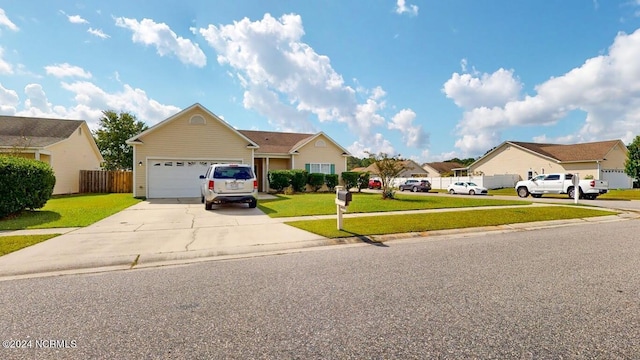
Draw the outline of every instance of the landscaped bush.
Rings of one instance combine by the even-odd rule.
[[[292,185],[294,191],[297,192],[304,192],[306,187],[307,181],[307,175],[308,175],[307,171],[298,169],[288,170],[291,174],[291,187]]]
[[[352,188],[359,186],[358,185],[359,172],[347,171],[349,172],[342,172],[341,177],[342,175],[343,182],[344,180],[346,190],[348,190]]]
[[[308,183],[313,189],[316,192],[324,185],[325,181],[325,174],[321,173],[310,173],[308,176]]]
[[[0,155],[0,218],[27,209],[35,209],[42,208],[51,197],[55,183],[55,177],[52,168],[47,164],[40,161],[11,156]]]
[[[339,178],[337,174],[326,174],[325,177],[325,183],[327,187],[330,191],[333,191],[338,184],[339,182]]]
[[[273,170],[268,172],[269,187],[277,191],[278,192],[282,192],[287,186],[291,185],[292,175],[289,170]]]

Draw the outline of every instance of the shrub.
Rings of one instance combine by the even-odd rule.
[[[358,172],[354,172],[350,171],[352,172],[342,172],[341,176],[345,184],[345,188],[346,190],[350,190],[350,189],[358,186],[358,178],[360,173]]]
[[[291,184],[295,192],[304,192],[306,187],[308,174],[307,171],[298,169],[288,170],[291,174]]]
[[[339,182],[339,178],[337,174],[326,174],[325,177],[325,183],[327,187],[330,191],[333,191],[338,184]]]
[[[316,192],[324,185],[325,181],[325,174],[321,173],[310,173],[308,176],[308,183],[314,190]]]
[[[290,170],[273,170],[268,172],[269,187],[279,192],[281,192],[287,187],[291,184],[291,178],[292,176]]]
[[[42,208],[51,197],[55,183],[55,176],[51,167],[46,163],[39,161],[17,157],[0,155],[0,200],[0,218],[27,209],[35,209]]]

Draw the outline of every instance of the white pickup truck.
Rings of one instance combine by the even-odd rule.
[[[565,174],[559,173],[553,174],[545,174],[539,175],[529,180],[517,182],[515,186],[518,196],[525,198],[530,194],[533,198],[538,198],[545,194],[567,194],[570,198],[574,198],[575,185],[574,184],[574,175],[569,173]],[[604,194],[608,192],[608,182],[603,180],[594,180],[587,179],[583,180],[579,180],[578,186],[580,190],[579,198],[594,199],[599,195]]]

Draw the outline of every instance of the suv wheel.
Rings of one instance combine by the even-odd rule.
[[[257,199],[253,199],[248,205],[249,205],[249,208],[256,208],[257,204]]]
[[[213,204],[208,202],[205,202],[205,210],[212,210]]]
[[[418,189],[415,185],[412,189],[412,192],[417,192],[418,190]]]

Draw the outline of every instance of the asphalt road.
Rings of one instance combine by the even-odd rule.
[[[640,349],[640,221],[633,220],[510,233],[388,242],[383,246],[369,245],[327,247],[322,250],[152,269],[0,282],[2,359],[130,359],[210,359],[221,358],[246,359],[462,359],[638,359]],[[16,343],[30,348],[3,348]]]

